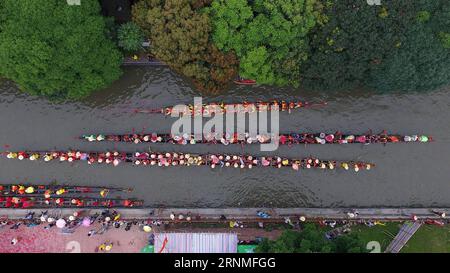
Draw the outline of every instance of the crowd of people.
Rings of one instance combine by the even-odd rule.
[[[190,223],[193,219],[197,222],[203,218],[199,215],[192,215],[189,211],[185,214],[171,212],[167,219],[163,220],[159,220],[154,214],[153,209],[149,214],[147,219],[124,219],[120,213],[115,210],[106,209],[99,213],[91,214],[86,210],[76,211],[68,216],[62,217],[58,211],[51,212],[43,211],[37,216],[34,212],[28,212],[24,218],[16,220],[0,219],[0,230],[7,228],[14,230],[22,226],[30,228],[42,227],[44,229],[60,229],[61,233],[70,234],[80,227],[86,227],[86,235],[90,237],[104,234],[111,229],[122,229],[125,231],[129,231],[133,228],[146,233],[150,233],[149,244],[152,244],[154,228],[173,223]],[[386,225],[378,220],[370,220],[363,218],[359,218],[359,212],[356,208],[342,212],[346,217],[335,219],[315,219],[319,225],[332,228],[329,235],[332,237],[339,236],[335,233],[345,233],[345,229],[354,224],[363,224],[370,227],[378,225]],[[265,228],[265,220],[272,217],[271,213],[264,211],[257,211],[254,219],[250,221],[244,220],[228,219],[226,215],[221,215],[216,222],[228,223],[228,228],[246,228],[248,223],[256,221],[260,228]],[[284,223],[294,228],[299,228],[301,224],[307,221],[306,216],[284,216]],[[114,244],[110,241],[105,241],[97,247],[96,251],[107,252],[111,251]],[[436,210],[431,210],[432,213],[443,219],[447,216],[444,211]],[[15,237],[11,239],[11,244],[14,245],[20,241],[20,237]],[[416,215],[411,215],[411,221],[420,221]],[[425,224],[436,224],[429,222],[431,220],[427,219]],[[441,221],[433,220],[440,223]]]
[[[339,162],[332,160],[322,160],[311,157],[299,159],[293,159],[276,156],[258,157],[242,155],[215,154],[203,155],[185,153],[187,154],[173,152],[169,153],[143,152],[127,153],[112,152],[100,153],[86,153],[78,151],[71,151],[67,152],[48,152],[44,153],[30,152],[11,152],[7,153],[7,158],[23,160],[25,159],[34,160],[41,160],[48,161],[55,160],[71,162],[76,161],[86,161],[90,164],[96,163],[103,164],[110,164],[116,166],[122,162],[127,162],[136,165],[168,167],[171,166],[209,166],[212,168],[219,167],[246,168],[250,169],[254,167],[273,167],[278,168],[285,167],[289,167],[295,170],[304,169],[328,169],[332,170],[338,168],[346,170],[352,169],[357,172],[360,170],[369,170],[375,165],[371,163],[350,161]]]
[[[90,228],[86,235],[90,237],[96,235],[104,234],[108,230],[112,228],[118,229],[122,227],[125,231],[129,231],[135,225],[139,230],[148,232],[146,227],[159,226],[163,223],[158,220],[123,220],[121,214],[114,210],[105,209],[104,211],[91,215],[86,211],[79,211],[75,212],[71,215],[62,218],[56,210],[54,214],[47,211],[42,211],[39,215],[35,215],[35,212],[30,212],[22,219],[16,220],[0,219],[0,229],[9,227],[9,229],[17,229],[21,226],[30,227],[35,227],[39,226],[45,229],[60,228],[62,233],[73,233],[76,228],[81,227],[86,227]]]
[[[100,134],[96,135],[83,135],[81,138],[90,142],[99,142],[103,141],[122,142],[139,144],[140,143],[166,143],[183,145],[192,144],[221,144],[225,145],[234,144],[260,144],[274,142],[283,145],[306,144],[341,144],[356,143],[369,144],[380,143],[384,144],[388,143],[407,142],[428,142],[432,141],[432,137],[424,135],[390,135],[385,132],[378,134],[372,134],[370,133],[361,135],[343,134],[339,131],[334,133],[296,133],[273,135],[275,134],[258,134],[253,136],[248,133],[236,133],[232,134],[224,133],[210,133],[200,136],[185,133],[177,135],[152,133],[150,134],[139,134],[109,135]]]

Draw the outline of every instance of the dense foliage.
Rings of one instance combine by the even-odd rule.
[[[292,86],[322,91],[361,88],[383,91],[428,91],[450,84],[450,6],[447,0],[382,1],[380,5],[368,5],[366,1],[334,0],[140,0],[132,7],[133,21],[122,25],[117,29],[113,19],[100,17],[100,8],[97,0],[86,0],[79,6],[56,0],[30,1],[1,0],[0,5],[0,75],[15,81],[26,92],[56,98],[82,98],[94,90],[106,87],[119,77],[121,57],[114,43],[127,52],[138,52],[145,37],[150,40],[150,53],[184,76],[190,77],[199,89],[214,92],[224,89],[237,74],[261,84]]]
[[[388,52],[386,60],[373,69],[369,78],[371,87],[383,91],[397,90],[402,91],[421,91],[432,90],[450,83],[450,48],[448,45],[448,38],[450,31],[450,6],[447,0],[436,0],[432,2],[428,1],[416,1],[414,7],[412,14],[415,20],[405,31],[405,36],[398,49]]]
[[[43,95],[53,98],[67,98],[71,99],[85,97],[93,91],[108,86],[121,75],[120,65],[121,61],[121,55],[112,42],[105,37],[105,20],[100,14],[100,7],[97,0],[83,0],[81,5],[67,5],[66,1],[54,0],[28,1],[2,0],[0,8],[0,75],[15,81],[21,89],[32,94]]]
[[[308,57],[309,48],[307,35],[317,22],[319,14],[315,9],[317,0],[293,0],[281,1],[259,0],[252,1],[230,0],[214,0],[208,11],[212,19],[214,28],[213,40],[218,48],[227,52],[234,51],[240,59],[240,75],[245,78],[255,79],[259,83],[281,85],[298,85],[301,73],[301,65]]]
[[[368,252],[364,247],[364,243],[360,240],[358,236],[354,234],[340,236],[335,239],[331,240],[326,239],[324,232],[319,229],[316,224],[306,224],[303,230],[299,232],[298,231],[286,230],[277,240],[271,241],[266,239],[261,242],[256,249],[256,252],[263,253],[359,253]]]
[[[144,35],[141,30],[139,26],[132,22],[128,22],[128,23],[123,24],[118,28],[118,32],[117,36],[118,40],[118,46],[122,48],[124,50],[130,52],[138,51],[142,48],[142,44],[144,41]]]
[[[444,0],[431,1],[427,0],[407,1],[383,1],[381,6],[370,6],[362,1],[342,0],[333,2],[326,9],[326,15],[330,20],[325,26],[316,28],[313,32],[311,44],[312,52],[302,76],[302,83],[305,87],[318,90],[335,90],[350,89],[358,87],[369,87],[376,90],[386,91],[429,90],[450,83],[450,77],[449,70],[450,66],[449,57],[450,52],[446,46],[446,39],[450,26],[448,1]]]
[[[194,83],[201,89],[213,92],[220,90],[228,83],[236,73],[237,59],[233,53],[224,54],[215,47],[209,39],[211,34],[211,25],[210,20],[207,14],[200,10],[209,1],[189,0],[142,0],[133,6],[133,20],[143,29],[145,34],[150,40],[151,45],[150,48],[151,53],[174,69],[180,73],[193,79]]]

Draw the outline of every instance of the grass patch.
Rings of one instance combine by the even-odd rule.
[[[401,251],[401,253],[450,253],[450,227],[446,225],[442,227],[431,225],[423,225],[412,237],[404,247]]]
[[[381,248],[381,252],[383,252],[397,234],[401,227],[402,223],[396,222],[387,222],[385,226],[381,225],[377,225],[372,227],[369,227],[365,225],[360,225],[352,226],[352,232],[358,234],[363,242],[366,244],[372,241],[376,241],[380,243]]]

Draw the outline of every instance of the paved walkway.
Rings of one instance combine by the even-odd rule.
[[[256,217],[257,211],[263,211],[268,213],[272,216],[269,220],[281,220],[286,216],[295,217],[304,216],[307,220],[330,219],[350,219],[347,214],[352,208],[222,208],[145,208],[141,209],[116,209],[124,218],[133,219],[145,219],[149,218],[149,213],[153,212],[153,218],[157,218],[161,220],[168,220],[172,212],[177,215],[190,213],[194,222],[196,219],[216,221],[224,214],[228,219],[240,219],[248,221],[260,221],[261,219]],[[444,212],[449,216],[450,208],[357,208],[358,216],[354,219],[381,220],[410,220],[413,214],[419,219],[442,219],[441,217],[432,212],[432,210]],[[0,209],[0,216],[7,216],[12,219],[22,218],[30,211],[35,211],[38,215],[43,209],[26,210],[22,209]],[[61,216],[73,214],[74,209],[56,209]],[[89,213],[101,212],[103,210],[93,209]]]
[[[386,249],[385,252],[388,253],[399,253],[400,251],[406,244],[409,240],[421,226],[422,222],[417,221],[412,223],[408,222],[404,223],[397,235]]]

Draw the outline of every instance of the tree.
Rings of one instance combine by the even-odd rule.
[[[307,59],[309,50],[307,34],[315,25],[319,19],[318,2],[314,0],[295,0],[281,1],[259,0],[251,1],[229,0],[215,0],[207,10],[213,20],[213,33],[212,37],[215,45],[226,52],[235,52],[240,59],[240,67],[239,72],[242,77],[254,79],[260,84],[291,85],[298,85],[299,81],[301,65]]]
[[[263,253],[344,253],[351,252],[356,253],[367,252],[364,247],[364,243],[362,241],[356,234],[342,235],[335,239],[331,240],[326,239],[323,231],[319,230],[318,226],[314,224],[306,224],[303,230],[299,232],[290,230],[285,230],[278,239],[272,241],[265,239],[256,247],[256,252]]]
[[[123,24],[119,27],[118,32],[118,45],[123,49],[130,52],[137,51],[142,48],[142,44],[144,41],[144,36],[141,29],[133,22],[130,22]]]
[[[371,71],[369,85],[373,88],[382,91],[424,91],[433,90],[446,85],[450,83],[450,49],[443,38],[443,33],[449,31],[450,21],[450,8],[447,1],[435,0],[437,1],[418,1],[413,11],[416,15],[416,20],[411,23],[399,48],[389,53],[384,62]]]
[[[151,53],[175,70],[184,75],[191,78],[199,89],[211,92],[216,92],[222,89],[232,78],[235,74],[238,61],[233,53],[223,53],[214,46],[210,40],[211,24],[208,15],[201,10],[209,1],[190,0],[186,1],[182,0],[142,0],[133,6],[133,21],[142,28],[145,34],[149,39],[151,44],[150,49]]]
[[[369,88],[379,91],[421,91],[434,89],[444,85],[450,83],[448,51],[450,47],[449,29],[450,21],[450,8],[447,0],[388,1],[383,2],[381,6],[370,6],[365,3],[348,0],[336,1],[327,7],[325,13],[329,19],[328,23],[323,26],[316,27],[311,33],[311,42],[312,53],[304,68],[302,76],[302,85],[308,89],[321,90],[341,90],[358,88]]]
[[[410,11],[415,3],[408,1],[383,1],[381,6],[371,6],[363,1],[341,0],[326,6],[325,11],[328,21],[325,25],[316,27],[310,34],[312,51],[301,76],[302,85],[308,89],[319,90],[339,90],[352,89],[365,86],[369,80],[371,70],[381,64],[390,53],[400,46],[408,27],[415,16]]]
[[[93,91],[108,86],[121,75],[120,65],[121,57],[114,44],[105,37],[105,20],[99,15],[100,7],[97,0],[84,0],[81,5],[67,5],[66,1],[54,0],[30,1],[2,0],[0,22],[0,74],[16,82],[23,91],[52,98],[62,98],[75,99],[87,96]]]

